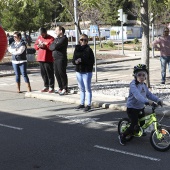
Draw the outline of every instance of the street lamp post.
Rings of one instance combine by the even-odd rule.
[[[79,37],[78,33],[78,29],[77,24],[78,24],[77,11],[77,0],[74,0],[74,14],[75,28],[75,32],[76,44],[78,44],[78,37]]]

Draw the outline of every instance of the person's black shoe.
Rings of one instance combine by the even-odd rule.
[[[88,105],[84,108],[84,112],[87,112],[91,110],[91,106],[88,106]]]
[[[79,104],[81,105],[79,105],[74,109],[78,110],[86,108],[84,107],[86,106]]]
[[[160,84],[164,84],[166,83],[162,81]]]
[[[125,145],[126,143],[126,139],[122,136],[124,135],[120,135],[118,136],[119,142],[121,145]]]

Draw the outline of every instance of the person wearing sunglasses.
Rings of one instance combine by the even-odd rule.
[[[73,57],[72,63],[76,66],[75,71],[76,69],[76,75],[78,84],[80,91],[80,106],[79,104],[76,108],[77,110],[82,109],[84,109],[85,112],[90,110],[91,108],[92,93],[91,86],[92,73],[93,69],[94,61],[94,54],[92,50],[88,44],[88,37],[86,34],[82,34],[81,36],[80,34],[79,45],[76,45],[74,52]],[[85,99],[86,97],[87,104],[86,108],[85,106]]]
[[[169,71],[170,74],[170,41],[169,28],[167,27],[165,27],[163,31],[163,35],[164,36],[160,37],[154,41],[153,42],[152,44],[154,48],[160,51],[160,55],[161,69],[161,84],[165,84],[166,80],[166,67],[168,63]]]
[[[145,83],[148,73],[148,69],[147,69],[146,65],[142,64],[138,64],[138,65],[134,67],[134,72],[133,70],[134,75],[134,79],[130,84],[129,95],[127,99],[127,114],[131,122],[131,124],[127,130],[119,136],[118,136],[120,144],[123,145],[127,144],[126,143],[126,136],[129,136],[127,135],[132,134],[139,131],[138,119],[139,119],[145,116],[144,107],[144,105],[152,105],[153,103],[153,101],[162,106],[163,102],[156,96],[151,93]],[[143,122],[145,121],[141,122],[140,126],[143,126],[145,122]],[[147,133],[143,133],[143,136],[147,135],[145,134]]]
[[[31,92],[31,88],[29,79],[27,73],[27,65],[26,50],[26,46],[25,42],[21,40],[21,33],[19,32],[15,32],[13,36],[15,41],[13,42],[12,43],[8,49],[8,50],[12,55],[12,64],[15,74],[16,78],[17,90],[18,93],[22,92],[20,90],[21,79],[20,81],[20,73],[21,73],[27,86],[28,92]]]

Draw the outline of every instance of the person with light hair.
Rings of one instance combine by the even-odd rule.
[[[91,86],[92,74],[93,70],[94,60],[94,54],[92,50],[88,44],[88,36],[85,34],[81,34],[79,40],[79,45],[76,45],[75,47],[75,51],[74,51],[72,63],[76,66],[75,71],[76,69],[76,75],[78,84],[80,91],[80,105],[76,107],[77,110],[84,109],[85,113],[86,112],[91,110],[91,107],[92,93]],[[85,108],[85,97],[87,104]]]
[[[17,92],[20,93],[21,93],[20,89],[21,81],[20,75],[21,73],[27,86],[28,92],[31,92],[31,87],[29,79],[27,73],[27,66],[26,49],[26,44],[21,39],[21,33],[19,32],[14,32],[13,38],[14,36],[14,42],[9,46],[8,50],[12,55],[12,64],[15,74],[16,78]]]

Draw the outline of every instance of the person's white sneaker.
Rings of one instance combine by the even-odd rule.
[[[58,94],[60,95],[64,95],[68,94],[66,90],[64,89]]]
[[[58,90],[55,90],[55,93],[61,93],[63,91],[59,88]]]
[[[41,91],[42,92],[48,92],[49,90],[49,88],[48,87],[44,87]]]

